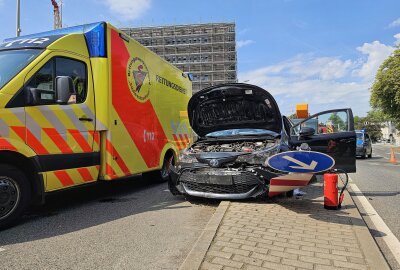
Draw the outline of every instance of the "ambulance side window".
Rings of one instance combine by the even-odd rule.
[[[32,77],[27,86],[32,89],[36,89],[37,101],[35,105],[53,104],[55,100],[54,81],[54,61],[50,60]]]
[[[38,71],[31,81],[29,85],[38,89],[45,90],[54,91],[53,86],[53,61],[49,61]]]
[[[68,76],[72,78],[74,85],[76,93],[76,103],[82,103],[86,100],[87,92],[87,75],[86,66],[83,62],[67,58],[63,58],[59,57],[61,58],[56,58],[56,76]]]
[[[27,86],[36,90],[37,99],[35,105],[44,105],[55,104],[56,97],[55,96],[55,78],[58,76],[68,76],[72,78],[76,93],[76,103],[82,103],[86,100],[87,92],[87,73],[86,64],[80,61],[62,57],[57,57],[50,60],[32,77]]]

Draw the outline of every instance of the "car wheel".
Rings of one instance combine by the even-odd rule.
[[[178,195],[182,195],[176,187],[176,186],[171,180],[170,178],[168,181],[168,187],[172,195],[176,196]]]
[[[294,195],[294,190],[290,190],[292,191],[287,191],[285,194],[287,198],[292,198]]]
[[[164,158],[163,164],[161,169],[159,170],[143,173],[142,176],[146,181],[151,181],[160,183],[168,181],[170,177],[170,165],[175,163],[174,162],[174,156],[172,155],[166,155]]]
[[[8,227],[14,223],[22,214],[26,209],[30,202],[31,195],[29,182],[25,174],[16,168],[10,165],[4,164],[0,164],[0,229]]]

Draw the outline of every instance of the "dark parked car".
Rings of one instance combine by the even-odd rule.
[[[276,102],[270,93],[259,87],[253,85],[237,83],[231,83],[206,88],[193,95],[188,105],[189,120],[193,129],[199,137],[195,143],[181,153],[179,158],[171,169],[171,177],[169,181],[169,188],[174,195],[183,194],[193,196],[222,199],[241,199],[268,194],[271,179],[285,174],[268,167],[265,162],[270,156],[280,152],[295,150],[299,148],[326,153],[334,158],[336,162],[335,167],[351,172],[355,172],[355,160],[356,136],[354,131],[353,118],[351,109],[330,110],[316,114],[294,125],[288,118],[282,116]],[[310,128],[309,122],[318,124],[317,130]]]
[[[370,136],[365,132],[361,130],[356,130],[357,141],[356,146],[356,156],[360,156],[362,158],[371,158],[372,156],[372,142]]]

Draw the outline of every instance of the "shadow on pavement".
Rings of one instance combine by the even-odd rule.
[[[384,158],[380,156],[379,157],[373,156],[372,157],[367,159],[368,160],[379,160]]]
[[[145,212],[152,211],[194,207],[189,204],[181,204],[186,201],[184,197],[174,197],[169,191],[166,183],[153,183],[145,181],[139,176],[111,182],[103,182],[70,190],[51,193],[47,196],[45,205],[35,207],[27,212],[22,218],[19,223],[12,227],[0,232],[0,246],[37,240],[65,234],[77,231]],[[216,203],[214,202],[207,202],[208,206]]]

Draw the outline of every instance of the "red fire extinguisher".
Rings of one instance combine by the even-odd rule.
[[[324,207],[325,209],[334,210],[340,209],[344,197],[344,193],[343,193],[348,183],[348,176],[346,172],[342,170],[334,169],[329,172],[324,174]],[[344,173],[346,176],[346,181],[342,189],[341,190],[339,197],[338,194],[338,173],[339,171]]]

